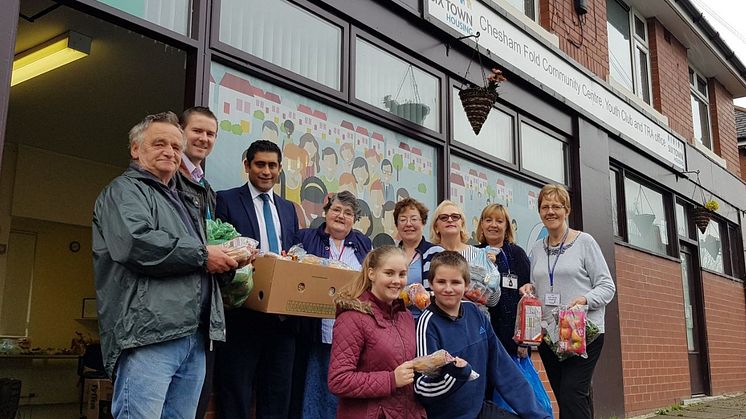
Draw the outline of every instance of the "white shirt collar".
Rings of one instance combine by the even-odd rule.
[[[249,188],[252,199],[252,201],[259,199],[259,195],[266,192],[262,192],[259,190],[249,181],[247,184]],[[274,194],[272,190],[269,191],[265,193],[269,196],[269,200],[274,206]]]
[[[192,178],[195,182],[200,182],[204,176],[204,172],[200,165],[194,165],[191,161],[186,155],[182,153],[182,162]]]

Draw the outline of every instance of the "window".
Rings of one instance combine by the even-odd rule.
[[[691,105],[693,121],[694,140],[712,150],[712,144],[710,131],[709,112],[708,88],[706,79],[697,72],[693,68],[689,67],[689,76],[691,99]]]
[[[491,110],[478,136],[475,134],[468,120],[458,95],[459,90],[455,88],[452,91],[453,127],[453,139],[507,162],[514,163],[514,116],[495,108]]]
[[[537,22],[539,17],[538,0],[506,0],[508,3],[520,11],[526,16],[530,19]]]
[[[335,25],[303,9],[284,0],[269,3],[259,0],[221,0],[219,37],[220,41],[276,65],[336,90],[340,90],[341,78],[342,42],[342,29]]]
[[[610,76],[613,80],[638,96],[647,104],[651,104],[650,61],[650,56],[648,46],[648,39],[647,24],[644,18],[638,13],[619,0],[607,0],[607,24]]]
[[[409,195],[434,209],[437,202],[437,155],[434,147],[338,109],[219,64],[213,62],[209,73],[216,82],[209,104],[216,113],[220,128],[220,138],[206,163],[206,172],[215,191],[246,184],[240,157],[252,140],[262,138],[275,142],[283,150],[282,171],[274,192],[295,203],[301,228],[319,225],[327,193],[348,190],[358,197],[362,218],[354,225],[377,243],[393,243],[394,232],[393,213],[395,202]],[[222,103],[235,103],[235,99],[242,99],[243,111],[223,108]]]
[[[438,78],[358,37],[355,50],[355,96],[362,101],[412,122],[434,131],[440,131],[439,113],[440,109],[440,86]]]
[[[668,223],[664,198],[662,194],[630,178],[624,178],[624,185],[625,206],[626,214],[627,240],[630,244],[665,255],[670,253],[668,233],[667,227]]]
[[[618,237],[621,236],[618,213],[618,183],[619,173],[615,170],[610,170],[610,192],[612,215],[612,220],[613,234]]]
[[[685,207],[680,203],[676,203],[676,218],[677,232],[678,236],[683,237],[689,238],[689,220],[687,216],[687,212]]]
[[[135,16],[156,24],[184,35],[189,35],[189,22],[192,5],[190,0],[132,0],[128,1],[116,0],[98,0],[100,2]]]
[[[469,243],[477,243],[475,233],[481,212],[486,205],[493,203],[501,204],[509,208],[509,212],[516,235],[516,243],[528,253],[535,242],[545,236],[546,232],[538,214],[538,196],[540,188],[499,172],[471,162],[465,159],[452,155],[449,179],[450,199],[462,208],[466,216],[466,227],[470,234]]]
[[[521,153],[521,164],[523,168],[557,182],[564,184],[566,183],[565,156],[565,143],[558,139],[530,125],[525,122],[521,122],[520,127]]]
[[[725,273],[723,257],[723,243],[721,239],[720,224],[717,220],[710,220],[707,228],[704,233],[698,230],[698,237],[700,252],[700,261],[702,268],[721,273]]]

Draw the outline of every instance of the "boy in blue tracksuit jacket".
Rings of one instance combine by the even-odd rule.
[[[446,251],[434,256],[431,262],[429,276],[431,288],[434,294],[434,301],[423,313],[417,324],[417,355],[422,357],[443,348],[457,359],[443,368],[438,376],[418,376],[415,381],[415,392],[426,410],[429,418],[476,419],[482,407],[488,380],[514,410],[524,419],[544,419],[551,418],[536,401],[531,387],[498,340],[486,315],[481,312],[474,303],[461,300],[469,283],[469,271],[467,261],[458,252]],[[469,380],[472,370],[480,376],[474,380]]]

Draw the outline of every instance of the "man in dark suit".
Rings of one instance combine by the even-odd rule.
[[[295,348],[294,330],[297,320],[285,316],[263,313],[243,308],[226,311],[226,344],[218,348],[216,363],[218,413],[222,419],[250,418],[253,390],[257,394],[256,419],[274,418],[283,419],[288,418],[292,371]],[[231,224],[244,236],[259,240],[261,251],[277,253],[289,249],[295,242],[298,229],[298,220],[293,204],[272,192],[281,170],[282,155],[278,146],[269,140],[257,140],[251,144],[245,154],[244,166],[250,182],[242,186],[217,193],[216,217]]]

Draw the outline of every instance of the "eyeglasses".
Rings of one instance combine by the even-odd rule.
[[[354,219],[355,214],[350,210],[346,210],[340,207],[331,207],[328,212],[334,216],[339,216],[340,214],[344,217],[350,219]]]
[[[438,220],[442,222],[446,222],[450,220],[457,221],[461,220],[462,218],[461,214],[455,213],[451,214],[442,214],[437,217]]]
[[[405,225],[408,223],[413,225],[418,223],[422,221],[423,220],[419,217],[415,216],[411,217],[399,217],[397,221],[399,225]]]
[[[539,208],[541,212],[546,212],[550,210],[550,208],[553,212],[557,212],[567,207],[563,205],[558,205],[554,204],[556,205],[543,205]]]

